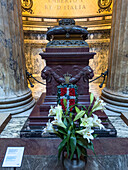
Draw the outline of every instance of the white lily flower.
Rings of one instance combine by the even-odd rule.
[[[56,111],[54,107],[52,105],[51,108],[49,111],[48,117],[49,116],[51,116],[56,115]]]
[[[62,106],[58,104],[55,108],[56,112],[57,113],[62,114],[63,113]]]
[[[55,120],[51,122],[52,124],[60,126],[64,128],[66,128],[66,127],[62,121],[62,114],[61,110],[58,110],[58,112],[56,112],[56,116],[54,118]]]
[[[92,133],[95,131],[90,128],[87,128],[79,131],[77,131],[75,132],[83,136],[83,138],[88,140],[88,142],[89,144],[91,139],[92,141],[94,138],[92,134]]]
[[[106,128],[101,124],[101,120],[97,118],[99,117],[98,116],[94,114],[93,115],[93,126],[96,127],[100,127],[100,129],[102,128]]]
[[[50,122],[50,118],[47,123],[46,129],[45,127],[43,130],[43,134],[48,132],[53,133],[55,132],[55,130]]]
[[[97,98],[93,106],[92,111],[94,112],[98,110],[102,110],[102,111],[106,108],[104,106],[106,105],[103,100],[102,100],[98,98]]]
[[[81,118],[82,124],[81,122],[80,126],[87,127],[92,127],[93,125],[93,118],[91,117],[88,118],[86,114],[85,113],[84,118]]]
[[[91,105],[94,99],[94,96],[92,92],[90,95],[90,103]]]

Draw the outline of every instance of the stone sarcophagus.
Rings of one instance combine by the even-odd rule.
[[[49,118],[48,116],[48,112],[50,108],[51,105],[57,105],[57,86],[58,86],[64,83],[65,81],[64,75],[66,74],[70,74],[71,76],[69,83],[73,85],[77,85],[78,89],[78,104],[81,104],[87,107],[88,107],[90,102],[89,87],[89,79],[92,79],[94,75],[93,71],[89,65],[89,60],[93,58],[95,54],[96,53],[90,52],[89,51],[89,47],[85,40],[87,39],[88,31],[87,33],[87,28],[80,27],[75,25],[75,21],[72,19],[63,19],[59,21],[59,26],[54,27],[49,29],[47,32],[47,38],[50,42],[47,44],[45,52],[40,53],[41,57],[46,61],[46,67],[42,70],[41,74],[42,78],[46,80],[46,94],[42,94],[42,95],[34,109],[29,117],[30,122],[29,123],[29,127],[45,126]],[[103,113],[102,114],[98,113],[96,114],[100,115],[101,120],[106,120],[107,116]]]
[[[78,102],[87,106],[88,106],[89,102],[89,81],[93,76],[93,70],[88,66],[89,62],[89,59],[94,58],[92,57],[96,54],[94,53],[89,52],[89,48],[87,42],[86,44],[85,39],[87,39],[87,35],[88,33],[86,29],[78,26],[75,26],[75,24],[74,20],[70,19],[64,19],[59,22],[59,26],[58,27],[50,28],[47,33],[47,37],[50,41],[47,45],[46,50],[44,53],[40,53],[41,57],[46,60],[46,66],[42,71],[41,75],[43,79],[46,79],[46,96],[44,102],[44,103],[41,107],[43,110],[43,105],[48,102],[48,103],[52,104],[56,104],[57,96],[57,86],[65,82],[64,76],[63,75],[67,73],[71,74],[72,76],[69,83],[78,85],[78,92],[79,96],[78,98]]]

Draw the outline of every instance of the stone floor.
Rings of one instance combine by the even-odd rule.
[[[13,116],[5,128],[0,135],[0,138],[19,138],[20,136],[20,131],[28,117],[31,111],[31,110],[24,113],[17,115]],[[116,112],[111,112],[107,110],[105,111],[109,118],[109,119],[115,127],[117,131],[117,137],[121,137],[125,138],[126,136],[128,139],[128,127],[120,117],[120,114],[114,113]],[[98,86],[100,86],[96,83],[91,83],[90,86],[90,91],[96,96],[94,97],[99,97],[101,93],[102,88],[101,90]],[[37,97],[37,92],[36,94],[36,99]]]

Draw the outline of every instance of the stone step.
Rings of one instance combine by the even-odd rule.
[[[11,118],[11,114],[9,113],[0,113],[0,133],[1,133],[7,124],[10,120]]]

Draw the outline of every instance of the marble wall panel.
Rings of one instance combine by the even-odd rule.
[[[90,51],[92,52],[96,52],[96,56],[95,54],[94,59],[91,59],[89,64],[94,71],[95,78],[97,76],[98,76],[102,73],[106,71],[108,67],[108,62],[109,46],[109,42],[94,42],[96,43],[91,43],[90,46]]]
[[[46,37],[46,35],[41,33],[25,33],[24,36],[24,42],[25,51],[26,65],[27,71],[32,74],[35,78],[41,82],[45,83],[46,82],[42,80],[41,76],[41,72],[42,70],[45,66],[45,61],[41,59],[41,56],[39,55],[40,51],[41,53],[44,47],[45,49],[46,43],[42,43],[45,41]],[[31,79],[30,79],[34,86],[33,88],[28,84],[29,87],[32,91],[33,96],[37,101],[38,99],[42,93],[46,91],[45,88],[45,86],[36,82],[35,80]]]
[[[94,71],[94,77],[96,77],[100,75],[101,73],[106,71],[108,67],[108,58],[109,52],[110,36],[110,30],[100,30],[98,31],[90,31],[89,33],[87,42],[89,43],[91,53],[92,52],[96,52],[96,56],[95,54],[94,59],[91,59],[89,64],[92,68]],[[98,80],[97,82],[99,82]]]

